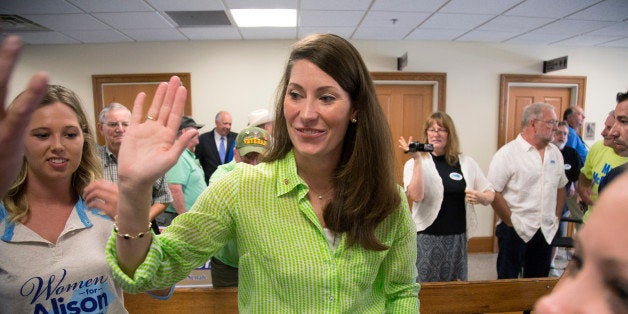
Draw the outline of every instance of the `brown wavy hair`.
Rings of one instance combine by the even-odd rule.
[[[454,123],[452,119],[448,114],[444,112],[439,111],[431,114],[429,118],[425,121],[423,131],[423,138],[424,142],[427,142],[427,130],[435,123],[440,127],[446,129],[448,132],[448,139],[444,149],[445,153],[445,159],[447,163],[451,166],[455,166],[459,161],[459,156],[461,153],[460,148],[460,144],[456,129]]]
[[[85,187],[91,182],[102,177],[102,166],[96,150],[96,144],[93,131],[89,125],[78,95],[69,89],[59,85],[49,85],[46,94],[37,109],[60,102],[66,105],[74,111],[82,131],[84,140],[82,154],[82,158],[78,168],[72,175],[71,186],[72,191],[76,197],[82,194]],[[12,221],[18,222],[30,215],[30,208],[26,196],[28,165],[27,161],[24,157],[20,171],[3,200],[5,206]]]
[[[335,232],[347,232],[349,245],[358,244],[367,249],[374,250],[385,250],[389,248],[377,239],[374,231],[376,226],[400,206],[401,199],[394,177],[394,161],[392,137],[388,123],[378,101],[371,77],[358,51],[345,39],[333,34],[315,34],[307,37],[294,44],[282,78],[277,90],[275,106],[275,123],[273,131],[273,144],[264,161],[272,161],[284,158],[293,147],[287,131],[287,123],[283,112],[284,102],[293,64],[298,60],[310,61],[334,79],[350,96],[352,109],[356,114],[357,123],[350,123],[344,137],[340,161],[335,170],[333,180],[335,195],[324,211],[323,217],[327,227]]]

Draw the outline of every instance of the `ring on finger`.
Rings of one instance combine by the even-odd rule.
[[[147,115],[146,118],[148,120],[156,121],[156,118],[150,115]]]

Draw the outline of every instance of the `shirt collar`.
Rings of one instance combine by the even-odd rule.
[[[21,224],[10,221],[3,204],[1,204],[0,212],[4,212],[5,216],[3,222],[5,226],[1,239],[6,242],[28,242],[30,241],[41,242],[42,238],[30,229]],[[79,197],[66,223],[65,227],[60,236],[68,232],[81,229],[90,228],[94,225],[88,217],[87,210],[95,214],[101,215],[97,209],[89,209],[83,199]]]
[[[277,196],[280,197],[289,193],[295,190],[304,190],[305,184],[302,179],[298,176],[297,172],[296,163],[293,150],[292,150],[287,153],[285,157],[277,161],[278,182],[276,182],[277,186]]]
[[[537,149],[531,144],[523,138],[521,134],[520,134],[516,137],[515,141],[524,151],[535,150]]]

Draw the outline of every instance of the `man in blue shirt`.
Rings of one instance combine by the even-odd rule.
[[[569,127],[569,133],[567,141],[565,145],[574,148],[578,153],[580,157],[581,163],[584,164],[586,157],[588,153],[588,148],[580,136],[577,132],[582,126],[585,118],[584,112],[582,108],[574,106],[570,106],[570,107],[566,109],[563,115],[563,120],[567,122]]]

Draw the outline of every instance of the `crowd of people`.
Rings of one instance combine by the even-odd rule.
[[[559,122],[553,105],[534,102],[522,111],[521,134],[495,152],[486,177],[476,161],[463,153],[452,117],[440,111],[429,115],[419,136],[428,149],[416,151],[412,135],[398,139],[400,149],[410,154],[403,171],[403,188],[395,184],[391,133],[364,61],[354,46],[340,36],[317,33],[294,43],[280,83],[273,115],[267,110],[254,111],[249,117],[249,126],[238,133],[231,132],[232,116],[224,110],[217,113],[213,131],[198,134],[203,125],[182,114],[187,92],[177,76],[159,85],[146,114],[142,114],[146,95],[139,93],[131,109],[113,102],[101,111],[96,125],[106,141],[104,146],[97,145],[78,96],[65,86],[49,85],[46,73],[35,74],[24,91],[5,107],[7,85],[21,49],[18,37],[8,36],[0,48],[0,171],[4,174],[0,182],[0,312],[81,312],[125,313],[122,291],[145,292],[158,299],[168,299],[175,284],[212,258],[212,280],[219,286],[237,286],[240,312],[372,312],[417,313],[420,282],[467,280],[467,242],[477,229],[476,205],[491,205],[499,219],[496,229],[499,249],[497,267],[498,278],[548,277],[553,257],[551,243],[559,228],[559,217],[570,213],[586,220],[578,234],[574,260],[552,293],[536,305],[540,313],[559,313],[579,310],[621,312],[628,310],[625,292],[628,257],[621,244],[628,215],[618,204],[628,200],[620,189],[628,184],[628,175],[621,175],[628,160],[628,94],[619,92],[615,109],[609,114],[601,143],[588,148],[576,132],[583,124],[584,110],[571,106]],[[595,297],[572,300],[582,289],[598,292]]]

